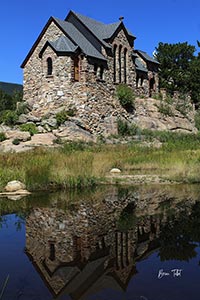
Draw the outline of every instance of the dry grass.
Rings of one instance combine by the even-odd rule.
[[[46,150],[41,148],[30,152],[18,154],[10,153],[4,154],[0,153],[0,189],[2,189],[8,181],[16,179],[23,181],[31,190],[43,189],[56,186],[70,188],[80,188],[93,185],[104,178],[109,173],[110,169],[116,167],[121,169],[124,174],[148,174],[166,176],[171,179],[188,182],[200,182],[200,147],[195,149],[189,149],[189,144],[186,149],[182,148],[178,149],[165,146],[159,149],[137,145],[130,145],[94,145],[78,146],[72,145],[62,149]]]

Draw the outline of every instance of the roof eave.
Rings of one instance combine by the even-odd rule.
[[[147,62],[153,63],[159,65],[161,64],[157,61],[155,59],[154,61],[152,57],[152,59],[148,59],[142,54],[140,50],[135,50],[135,54],[136,53],[141,56],[142,56],[143,59]]]
[[[64,34],[66,36],[75,44],[76,44],[74,40],[72,40],[72,39],[66,32],[59,24],[55,18],[51,16],[45,26],[35,42],[32,47],[28,54],[23,62],[20,67],[23,68],[24,68],[30,57],[33,53],[35,49],[40,41],[42,37],[51,23],[51,22],[55,22],[56,26],[58,26],[58,27]]]
[[[41,32],[33,45],[28,53],[26,57],[22,63],[20,67],[23,68],[24,68],[30,57],[34,51],[42,37],[46,31],[52,21],[54,20],[52,16],[49,19]]]

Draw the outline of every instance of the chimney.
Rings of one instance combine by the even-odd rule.
[[[120,21],[124,20],[124,18],[125,17],[121,16],[119,18]]]

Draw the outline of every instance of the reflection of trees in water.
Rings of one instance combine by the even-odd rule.
[[[186,211],[182,213],[180,218],[177,220],[172,219],[168,220],[168,224],[164,226],[161,230],[160,241],[160,250],[159,254],[162,261],[167,260],[174,259],[182,261],[188,261],[193,258],[196,257],[197,253],[195,249],[200,241],[200,203],[196,203],[193,207],[189,217]]]

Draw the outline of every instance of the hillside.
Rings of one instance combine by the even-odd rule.
[[[0,90],[1,90],[7,94],[11,95],[16,91],[22,92],[23,90],[23,86],[19,84],[11,83],[4,82],[0,82]]]

